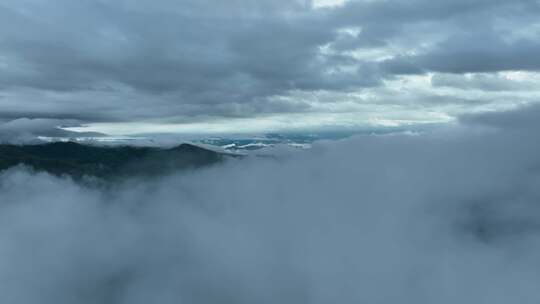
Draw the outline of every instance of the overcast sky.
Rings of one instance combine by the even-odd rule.
[[[489,110],[503,110],[540,100],[540,0],[440,0],[372,1],[244,0],[222,1],[192,0],[175,1],[125,0],[3,0],[0,4],[0,122],[27,127],[25,123],[39,118],[37,125],[49,124],[70,126],[87,125],[83,130],[119,134],[153,132],[254,132],[386,125],[450,121],[463,114]]]

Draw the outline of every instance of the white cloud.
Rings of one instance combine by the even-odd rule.
[[[518,299],[522,304],[538,303],[538,271],[540,208],[539,143],[536,139],[539,123],[535,116],[539,108],[530,108],[525,111],[468,118],[462,125],[424,135],[363,136],[339,142],[317,144],[312,150],[285,154],[275,159],[246,159],[199,171],[179,173],[150,180],[133,180],[103,188],[18,168],[0,174],[0,303],[37,303],[47,304],[82,303],[132,304],[145,303],[343,303],[509,303]]]
[[[313,0],[313,7],[316,8],[323,8],[341,6],[341,5],[350,0]]]

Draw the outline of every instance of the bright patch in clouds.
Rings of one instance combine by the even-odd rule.
[[[345,3],[350,0],[313,0],[313,5],[316,9],[317,8],[334,7],[343,5]]]
[[[215,119],[201,122],[181,123],[140,122],[134,123],[95,123],[77,127],[68,127],[63,129],[76,132],[99,132],[115,136],[126,135],[151,134],[241,134],[285,132],[334,131],[350,131],[366,129],[375,129],[381,127],[401,127],[413,125],[450,122],[454,119],[444,113],[430,112],[409,112],[399,111],[392,114],[391,108],[385,111],[364,113],[360,112],[350,113],[316,113],[302,114],[272,115],[249,118]]]

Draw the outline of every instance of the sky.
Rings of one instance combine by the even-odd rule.
[[[182,1],[86,0],[82,1],[4,0],[0,5],[0,125],[0,130],[16,126],[42,134],[59,132],[55,127],[62,126],[70,131],[99,132],[114,135],[126,135],[144,133],[215,133],[297,131],[453,122],[462,115],[481,112],[507,110],[538,102],[540,94],[540,2],[536,0],[501,1],[497,0],[411,0],[405,1],[359,0],[331,1],[286,0]]]
[[[0,171],[0,303],[18,304],[267,303],[343,303],[540,304],[540,139],[540,0],[317,0],[181,0],[1,0],[0,5],[0,142],[28,143],[41,136],[65,137],[110,135],[109,139],[168,134],[219,134],[371,130],[394,127],[401,132],[359,132],[351,136],[314,141],[308,150],[278,145],[195,170],[164,171],[156,175],[107,181],[88,176],[76,180],[67,175],[53,175],[22,164]]]

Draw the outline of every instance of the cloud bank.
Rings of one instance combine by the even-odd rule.
[[[94,132],[75,132],[66,130],[62,128],[81,126],[76,120],[52,119],[42,119],[38,118],[34,119],[22,118],[2,122],[0,119],[0,144],[34,144],[43,142],[40,137],[60,138],[65,139],[80,137],[96,137],[105,136],[105,134]]]
[[[312,150],[285,154],[275,159],[256,159],[236,161],[204,170],[180,173],[151,180],[132,180],[113,186],[85,185],[18,167],[0,174],[0,303],[131,303],[397,303],[538,303],[540,296],[537,289],[540,222],[540,172],[538,120],[526,119],[530,113],[538,113],[538,107],[526,111],[466,117],[455,127],[424,135],[361,136],[338,142],[317,144]],[[521,124],[509,126],[507,122],[524,118]]]
[[[227,118],[257,118],[261,116],[324,113],[355,113],[361,121],[380,116],[387,119],[406,119],[417,113],[416,121],[429,120],[432,113],[454,117],[464,112],[539,101],[539,94],[540,6],[537,0],[497,1],[489,0],[339,1],[338,5],[323,1],[240,0],[217,3],[213,1],[107,1],[101,0],[81,1],[5,0],[0,7],[0,119],[30,118],[73,119],[86,123],[150,121],[155,124],[170,122],[181,124]],[[508,77],[508,73],[525,73],[524,78]],[[348,124],[341,115],[334,124]],[[477,84],[467,84],[472,76]],[[477,88],[474,94],[465,89]]]

